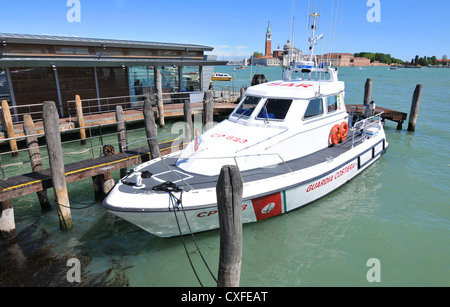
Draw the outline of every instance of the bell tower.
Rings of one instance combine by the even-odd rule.
[[[271,46],[271,34],[270,25],[270,21],[269,21],[266,35],[265,48],[265,56],[270,56],[272,55]]]

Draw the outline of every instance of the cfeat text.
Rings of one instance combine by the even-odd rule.
[[[267,292],[252,292],[246,291],[230,292],[226,292],[224,296],[218,296],[212,293],[194,293],[188,290],[188,293],[183,293],[181,297],[181,302],[205,302],[209,304],[213,304],[215,300],[224,300],[228,302],[265,302],[267,298]]]

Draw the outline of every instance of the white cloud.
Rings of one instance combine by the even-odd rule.
[[[210,54],[219,56],[220,57],[231,57],[229,58],[235,57],[239,57],[241,58],[246,56],[246,57],[250,56],[251,52],[250,47],[241,45],[239,46],[219,45],[221,46],[213,46],[214,50],[210,52]]]

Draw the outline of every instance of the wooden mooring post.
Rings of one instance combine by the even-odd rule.
[[[406,130],[414,133],[416,125],[418,116],[418,114],[423,87],[422,84],[418,84],[415,89],[412,100],[411,109],[409,117],[408,129]]]
[[[162,77],[160,69],[156,66],[154,68],[154,75],[155,91],[155,95],[157,103],[158,112],[159,118],[159,124],[161,128],[165,128],[164,108],[162,92]]]
[[[371,100],[372,86],[372,79],[367,79],[365,85],[364,100],[363,102],[364,106],[369,106],[370,100]]]
[[[17,142],[15,138],[15,134],[14,129],[12,118],[8,102],[6,100],[2,100],[1,104],[2,112],[2,125],[5,125],[6,130],[5,130],[8,138],[10,138],[10,146],[12,153],[13,156],[18,156],[18,147]]]
[[[190,102],[188,99],[184,99],[184,104],[183,109],[185,125],[185,138],[187,142],[190,142],[192,140],[193,136],[192,132],[193,128],[192,117],[192,113],[191,109]]]
[[[43,120],[45,132],[45,137],[47,145],[52,181],[55,194],[55,198],[57,205],[57,209],[60,225],[61,230],[67,230],[72,228],[72,220],[69,200],[65,175],[65,168],[63,158],[59,125],[59,118],[57,109],[55,103],[52,101],[46,101],[43,105]]]
[[[32,169],[33,172],[37,172],[43,170],[42,161],[37,137],[35,136],[36,132],[34,124],[31,115],[24,115],[23,129],[26,136],[27,136],[26,141]],[[41,207],[43,211],[49,211],[51,208],[46,189],[37,192],[37,194]]]
[[[213,114],[214,104],[212,91],[207,90],[204,94],[203,103],[203,117],[204,131],[206,131],[210,129],[213,125]]]
[[[116,120],[117,124],[118,142],[120,148],[119,149],[120,153],[124,152],[123,151],[124,145],[125,147],[127,143],[126,140],[126,127],[124,118],[124,114],[122,106],[116,106]],[[125,175],[126,177],[127,170],[126,168],[122,168],[124,169],[120,169],[120,176],[122,179]]]
[[[13,240],[16,236],[15,221],[14,216],[14,212],[12,200],[7,200],[0,203],[0,234],[3,238],[4,240],[8,241]]]
[[[86,143],[86,131],[84,127],[85,127],[84,118],[83,112],[82,103],[81,99],[79,95],[76,95],[76,100],[75,98],[76,103],[76,107],[78,124],[79,128],[82,128],[78,131],[80,132],[81,145],[85,145]]]
[[[242,259],[242,204],[243,182],[238,166],[233,165],[227,165],[222,167],[216,188],[220,234],[220,252],[217,287],[239,287]]]
[[[146,99],[144,103],[143,111],[144,115],[145,127],[147,137],[147,141],[150,149],[151,155],[151,159],[159,158],[161,154],[157,138],[157,131],[154,114],[153,108],[150,100]]]

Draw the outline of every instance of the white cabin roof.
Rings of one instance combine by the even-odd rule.
[[[345,90],[344,82],[340,81],[321,81],[299,80],[281,81],[269,82],[253,86],[247,89],[246,94],[248,95],[264,97],[290,98],[299,99],[310,99],[322,95],[336,94]]]

